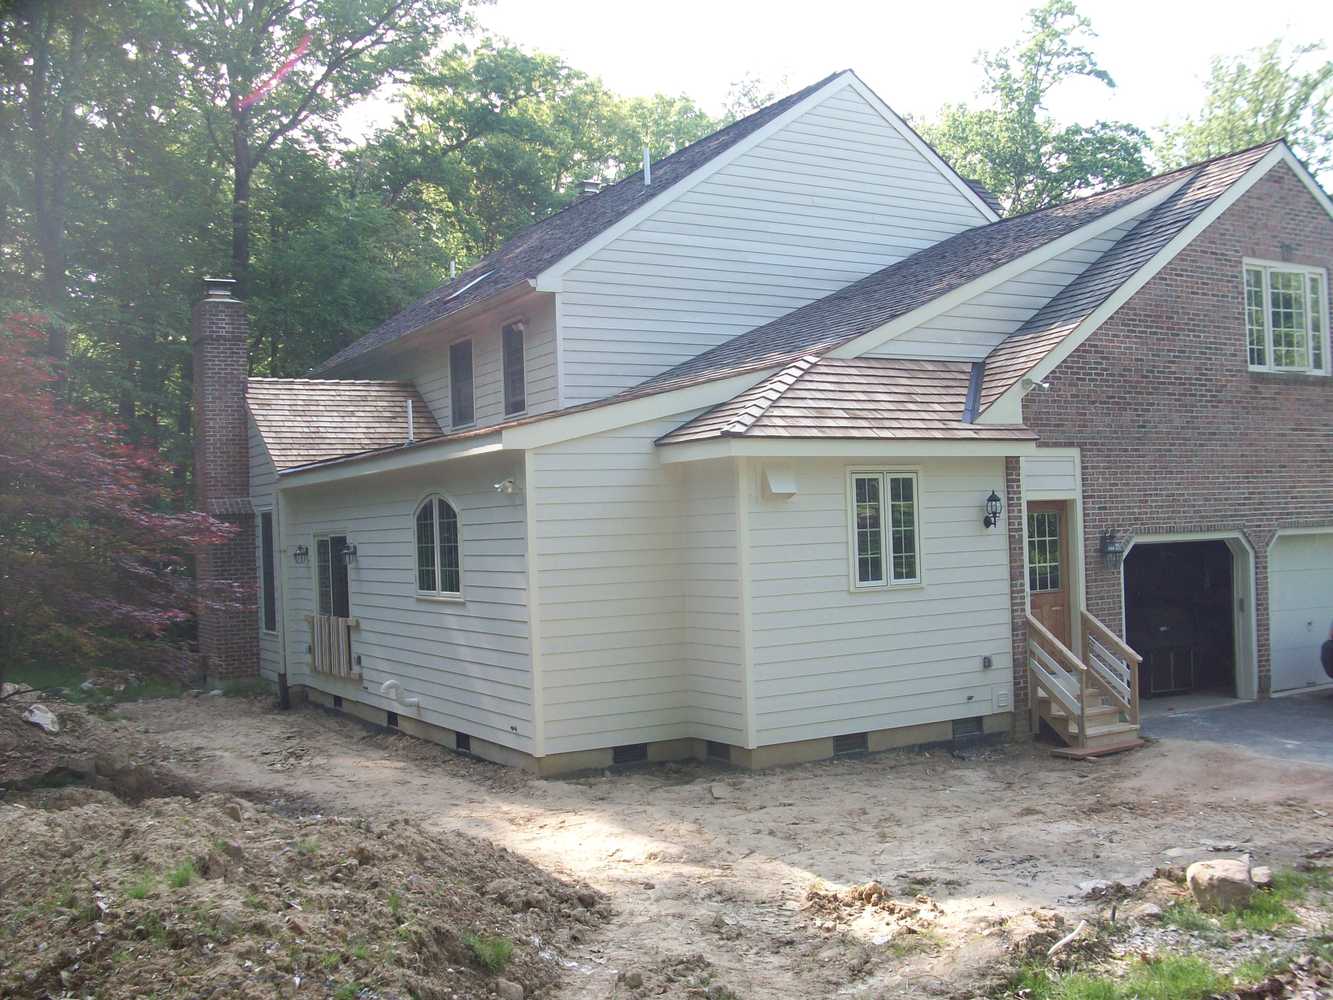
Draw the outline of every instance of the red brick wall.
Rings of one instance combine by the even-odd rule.
[[[248,372],[247,353],[248,323],[244,304],[234,299],[209,297],[195,304],[192,330],[194,405],[194,464],[198,508],[238,527],[238,533],[226,543],[201,549],[196,562],[202,601],[198,624],[199,650],[210,678],[250,676],[258,673],[258,623],[256,605],[255,519],[249,496],[249,450],[244,392]]]
[[[1086,590],[1088,610],[1119,632],[1122,619],[1121,569],[1105,569],[1097,550],[1103,529],[1134,535],[1214,531],[1242,531],[1255,553],[1259,690],[1269,691],[1267,548],[1277,528],[1333,525],[1333,378],[1249,373],[1243,303],[1242,257],[1320,266],[1333,272],[1333,222],[1287,165],[1280,163],[1221,215],[1049,375],[1049,389],[1032,391],[1024,400],[1024,421],[1040,434],[1042,446],[1076,446],[1082,450]]]
[[[1009,575],[1012,628],[1013,698],[1013,716],[1012,733],[1017,738],[1025,738],[1030,735],[1030,704],[1029,675],[1027,667],[1026,592],[1027,585],[1024,558],[1023,493],[1020,459],[1010,456],[1005,463],[1006,482],[1005,513],[1008,537]]]

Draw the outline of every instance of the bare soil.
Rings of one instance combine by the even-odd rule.
[[[181,699],[124,706],[123,738],[158,748],[155,760],[201,791],[233,796],[239,788],[272,816],[315,813],[380,824],[399,818],[443,849],[433,863],[444,866],[454,843],[486,841],[528,861],[564,885],[589,884],[610,902],[609,920],[573,921],[557,905],[540,937],[561,968],[526,985],[562,998],[671,996],[756,998],[990,996],[1017,957],[1050,945],[1082,918],[1106,918],[1112,905],[1138,885],[1158,867],[1243,851],[1274,867],[1294,867],[1333,842],[1333,769],[1269,759],[1227,746],[1174,742],[1087,764],[1053,758],[1042,747],[1018,746],[958,755],[947,752],[886,754],[752,774],[690,764],[564,781],[541,781],[311,708],[283,713],[250,699]],[[439,918],[441,926],[463,927],[475,905],[481,920],[504,921],[484,887]]]

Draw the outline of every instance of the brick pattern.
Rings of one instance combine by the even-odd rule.
[[[195,305],[192,326],[194,409],[194,462],[197,502],[201,509],[237,527],[237,534],[224,544],[202,548],[195,560],[202,600],[198,621],[199,649],[208,677],[225,678],[257,675],[259,662],[254,515],[249,496],[249,447],[245,403],[248,327],[245,305],[235,299],[208,297]]]
[[[1118,631],[1122,621],[1121,569],[1106,569],[1097,552],[1102,531],[1113,528],[1126,536],[1215,531],[1241,531],[1255,552],[1259,690],[1263,697],[1269,690],[1267,547],[1277,529],[1333,525],[1333,378],[1248,372],[1243,299],[1243,257],[1333,268],[1333,222],[1287,165],[1279,163],[1157,274],[1051,374],[1049,390],[1032,392],[1024,399],[1024,422],[1039,433],[1042,445],[1082,448],[1086,592],[1089,611]]]
[[[1026,618],[1027,601],[1024,553],[1024,524],[1023,491],[1020,460],[1016,457],[1008,457],[1005,461],[1006,491],[1005,495],[1006,527],[1008,534],[1009,575],[1012,630],[1013,697],[1013,712],[1012,735],[1016,738],[1027,738],[1030,734],[1030,694],[1026,647],[1027,643]]]

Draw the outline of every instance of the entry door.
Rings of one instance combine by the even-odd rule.
[[[1067,501],[1044,501],[1028,503],[1028,583],[1032,616],[1068,647],[1072,643]]]
[[[346,536],[330,536],[316,539],[318,579],[318,611],[320,615],[342,618],[350,617],[349,589],[347,567],[344,551],[346,547]]]

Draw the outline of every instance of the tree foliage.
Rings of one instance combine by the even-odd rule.
[[[1148,176],[1146,132],[1128,123],[1102,121],[1061,126],[1046,112],[1046,99],[1058,85],[1075,78],[1086,78],[1114,88],[1114,80],[1100,65],[1089,44],[1095,36],[1089,20],[1078,12],[1072,0],[1049,0],[1028,14],[1025,32],[1015,45],[979,57],[984,73],[983,106],[945,105],[934,121],[922,125],[923,136],[962,174],[982,181],[999,199],[1009,214],[1027,211]]]
[[[1162,129],[1153,147],[1165,166],[1174,166],[1197,161],[1284,137],[1315,174],[1333,173],[1333,60],[1322,58],[1323,44],[1298,45],[1289,49],[1278,39],[1243,56],[1214,59],[1206,84],[1206,100],[1199,114]]]
[[[165,465],[154,451],[126,443],[113,423],[101,414],[64,405],[54,391],[54,365],[44,351],[46,317],[11,313],[0,326],[0,454],[0,675],[8,665],[45,654],[66,657],[99,653],[126,641],[156,639],[190,617],[194,599],[185,560],[193,548],[225,539],[230,528],[200,513],[172,513]],[[230,600],[241,595],[217,594],[209,599]]]

